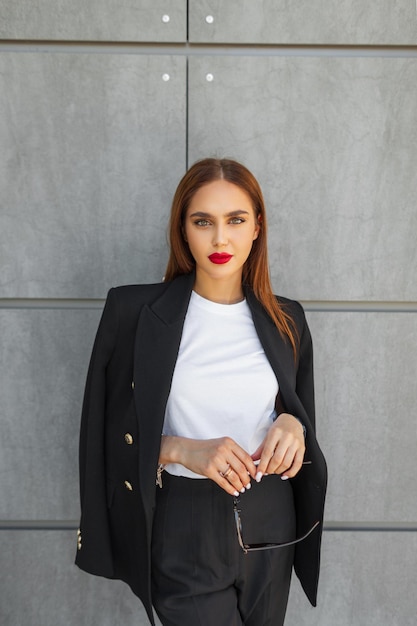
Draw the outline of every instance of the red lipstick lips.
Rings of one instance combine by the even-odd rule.
[[[234,255],[231,255],[227,253],[213,253],[208,257],[211,262],[215,264],[224,264],[228,262],[232,257]]]

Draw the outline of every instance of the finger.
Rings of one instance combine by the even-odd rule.
[[[304,452],[305,448],[304,443],[301,443],[297,440],[295,440],[291,437],[285,437],[277,446],[271,458],[266,471],[270,473],[282,474],[292,466],[298,449],[300,449]]]
[[[224,476],[230,484],[231,483],[236,489],[242,493],[246,490],[244,489],[249,489],[251,485],[250,480],[250,476],[247,467],[240,461],[238,457],[235,456],[227,462],[230,469]]]
[[[274,454],[276,442],[267,438],[264,445],[261,456],[259,464],[257,468],[256,481],[259,482],[265,473],[271,473],[269,466],[271,459]]]
[[[279,454],[271,460],[275,469],[274,468],[274,473],[282,475],[286,473],[291,469],[296,458],[297,450],[299,449],[297,445],[293,445],[289,447],[281,459]]]
[[[218,484],[225,491],[229,494],[237,498],[240,494],[238,490],[229,482],[228,477],[226,478],[223,477],[218,473],[212,477],[212,480]]]
[[[280,478],[286,477],[291,478],[295,477],[300,470],[302,466],[303,460],[304,458],[305,448],[299,448],[296,452],[291,466],[288,470],[284,471]]]
[[[230,483],[225,479],[223,478],[222,477],[220,481],[216,481],[228,494],[232,496],[237,497],[240,495],[240,492]]]
[[[216,482],[229,493],[236,496],[240,493],[244,493],[247,488],[250,488],[250,476],[249,476],[245,466],[241,463],[237,457],[233,456],[231,461],[223,461],[212,467],[207,474],[207,476]],[[220,470],[216,468],[220,466],[225,467],[225,470]],[[234,469],[233,465],[238,466],[238,470]]]
[[[247,466],[235,455],[229,455],[225,463],[221,463],[227,465],[227,470],[218,473],[236,488],[235,489],[243,493],[245,489],[249,489],[251,485],[250,481],[251,479]],[[218,472],[219,463],[213,467],[214,472]],[[251,460],[251,464],[254,468],[253,462]]]
[[[262,453],[264,445],[264,443],[263,441],[260,445],[251,456],[251,457],[253,461],[256,461],[260,460]]]
[[[286,437],[284,440],[280,441],[275,450],[270,460],[269,464],[268,469],[276,473],[284,471],[290,467],[293,461],[298,445],[295,441],[289,441]]]
[[[248,482],[248,475],[255,477],[256,473],[256,467],[250,455],[231,438],[225,437],[217,450],[217,454],[213,461],[220,464],[222,459],[226,459],[226,464],[229,464],[241,478],[242,484],[246,485]],[[216,465],[217,469],[220,465]]]
[[[229,461],[232,468],[238,474],[241,481],[245,487],[250,481],[250,477],[255,478],[256,474],[256,467],[252,458],[247,452],[238,446],[233,451],[236,458]]]
[[[246,472],[243,481],[241,479],[239,475],[235,470],[231,469],[231,471],[224,477],[232,486],[237,492],[244,493],[247,487],[250,488],[250,481],[247,473]]]

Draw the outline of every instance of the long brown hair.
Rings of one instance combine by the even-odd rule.
[[[176,190],[172,204],[169,228],[170,254],[164,280],[169,281],[182,274],[190,273],[195,267],[195,261],[183,236],[183,229],[186,213],[194,194],[204,185],[219,179],[223,179],[236,185],[248,195],[252,203],[257,221],[260,227],[258,237],[254,240],[252,248],[243,268],[242,280],[244,284],[249,285],[272,319],[283,337],[287,337],[291,344],[295,355],[297,350],[298,334],[294,321],[274,296],[271,285],[267,253],[267,221],[263,195],[258,182],[253,175],[245,166],[231,159],[223,159],[207,158],[194,163],[181,180]]]

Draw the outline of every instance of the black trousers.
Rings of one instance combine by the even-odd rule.
[[[233,498],[210,480],[176,477],[163,472],[163,489],[158,489],[152,541],[152,601],[163,626],[282,626],[285,617],[294,555],[294,546],[244,553],[239,544],[233,507]],[[290,541],[295,538],[295,513],[290,481],[281,481],[279,476],[263,477],[260,484],[252,482],[252,489],[239,497],[239,507],[242,511],[242,533],[245,543],[274,542]]]

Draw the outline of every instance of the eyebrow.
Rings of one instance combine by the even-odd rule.
[[[225,214],[226,217],[233,217],[238,216],[244,214],[249,215],[249,212],[245,210],[241,210],[237,210],[231,211]],[[211,218],[214,217],[210,214],[206,212],[201,211],[197,211],[190,215],[189,217]]]

